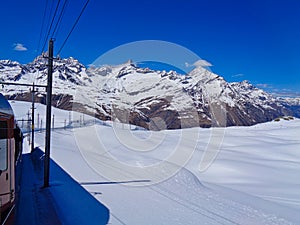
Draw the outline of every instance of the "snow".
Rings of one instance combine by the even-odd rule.
[[[104,123],[84,115],[89,122],[87,126],[79,125],[70,129],[62,129],[65,120],[69,121],[69,112],[55,109],[55,127],[62,127],[52,131],[51,158],[98,200],[110,209],[110,219],[109,224],[299,224],[300,195],[298,174],[300,173],[300,120],[296,119],[288,121],[271,122],[248,127],[212,128],[207,129],[199,128],[155,132],[143,130],[132,130],[127,126],[116,123]],[[31,106],[30,103],[18,102],[10,102],[18,119],[25,116]],[[35,145],[43,148],[44,142],[44,132],[36,132]],[[45,110],[43,105],[38,105],[36,112],[43,116]],[[77,120],[83,114],[77,113],[72,113],[72,120]],[[78,201],[74,195],[74,204]],[[211,155],[207,156],[207,148]],[[49,182],[55,184],[55,179]]]
[[[299,148],[300,144],[299,129],[300,121],[298,119],[293,121],[288,121],[272,122],[264,124],[259,124],[248,129],[235,127],[227,129],[223,144],[218,158],[207,171],[199,176],[204,180],[257,196],[261,197],[268,200],[277,202],[299,210],[300,206],[300,193],[298,188],[300,184],[296,171],[300,170],[300,155]],[[227,176],[223,177],[224,169],[226,174],[230,174],[230,177]]]

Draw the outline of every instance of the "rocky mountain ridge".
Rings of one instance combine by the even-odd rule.
[[[84,112],[104,120],[115,120],[136,125],[155,130],[168,129],[174,129],[199,126],[203,127],[220,126],[240,126],[251,125],[272,120],[280,116],[295,116],[300,117],[300,99],[287,99],[277,98],[255,87],[248,81],[229,83],[222,77],[202,67],[197,67],[185,76],[173,71],[156,71],[149,68],[139,68],[130,61],[121,65],[106,65],[98,68],[94,67],[87,68],[74,58],[70,57],[66,59],[55,60],[53,70],[53,103],[56,107]],[[47,60],[40,55],[31,63],[25,65],[9,60],[0,60],[0,81],[7,82],[47,84]],[[28,87],[4,85],[0,91],[10,99],[25,100],[31,100],[31,95]],[[45,104],[45,92],[40,88],[35,100]]]

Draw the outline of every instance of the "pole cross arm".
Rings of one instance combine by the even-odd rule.
[[[27,84],[21,83],[7,82],[1,82],[0,80],[0,84],[5,85],[9,85],[24,86],[28,86],[32,87],[34,85],[32,84]],[[47,88],[47,85],[40,85],[34,84],[35,87],[38,87]]]

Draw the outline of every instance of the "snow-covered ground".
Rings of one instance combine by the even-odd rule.
[[[195,128],[191,129],[154,132],[147,131],[119,124],[103,123],[85,115],[54,109],[54,118],[55,128],[52,133],[51,157],[55,161],[96,198],[107,206],[110,210],[110,224],[300,224],[300,217],[298,212],[300,208],[300,182],[298,178],[300,171],[300,120],[296,119],[289,121],[271,122],[250,127],[229,127],[220,132],[212,129]],[[217,142],[218,154],[207,169],[203,170],[200,163],[213,141]],[[27,118],[26,114],[31,107],[30,103],[20,102],[10,102],[18,119]],[[36,132],[35,144],[43,149],[44,143],[44,131]],[[40,114],[40,119],[44,118],[45,107],[38,104],[36,112]],[[213,134],[220,134],[220,138],[212,139]],[[69,125],[69,120],[76,121]],[[64,129],[65,124],[70,128]],[[177,158],[173,159],[174,154]]]

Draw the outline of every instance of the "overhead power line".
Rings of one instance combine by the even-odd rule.
[[[50,34],[52,27],[53,24],[58,10],[60,2],[60,0],[58,0],[54,14],[52,18],[52,20],[46,36],[46,38],[42,48],[42,53],[44,49]]]
[[[41,45],[43,45],[43,42],[46,41],[46,34],[45,34],[47,31],[48,27],[49,27],[52,15],[52,13],[54,6],[54,0],[53,2],[52,0],[50,5],[49,0],[47,0],[45,7],[45,20],[43,24],[42,23],[41,31],[43,34],[42,36],[41,34],[41,39],[44,39],[40,41],[42,42],[40,43],[39,44],[38,50],[37,54],[40,54],[40,50],[42,53],[43,49],[41,49]],[[51,8],[49,9],[48,10],[48,5]],[[46,21],[47,14],[48,16],[47,20]]]
[[[70,31],[63,43],[57,54],[61,54],[60,53],[64,47],[67,41],[75,28],[80,19],[80,18],[85,10],[90,0],[87,0],[78,17],[77,18]]]
[[[46,33],[48,28],[49,28],[53,13],[52,14],[54,7],[54,5],[55,1],[53,0],[51,0],[51,5],[48,15],[49,13],[48,18],[46,28],[44,36],[44,42],[48,42],[47,41]],[[45,50],[43,49],[40,51],[42,52]]]
[[[48,9],[48,0],[47,0],[45,6],[43,14],[42,22],[40,32],[38,45],[37,50],[38,53],[40,49],[39,50],[40,46],[42,37],[42,34],[45,22],[47,7]]]
[[[61,10],[55,26],[53,30],[52,35],[51,37],[53,38],[56,33],[56,31],[58,31],[59,26],[61,23],[62,18],[64,14],[68,0],[65,0]]]

